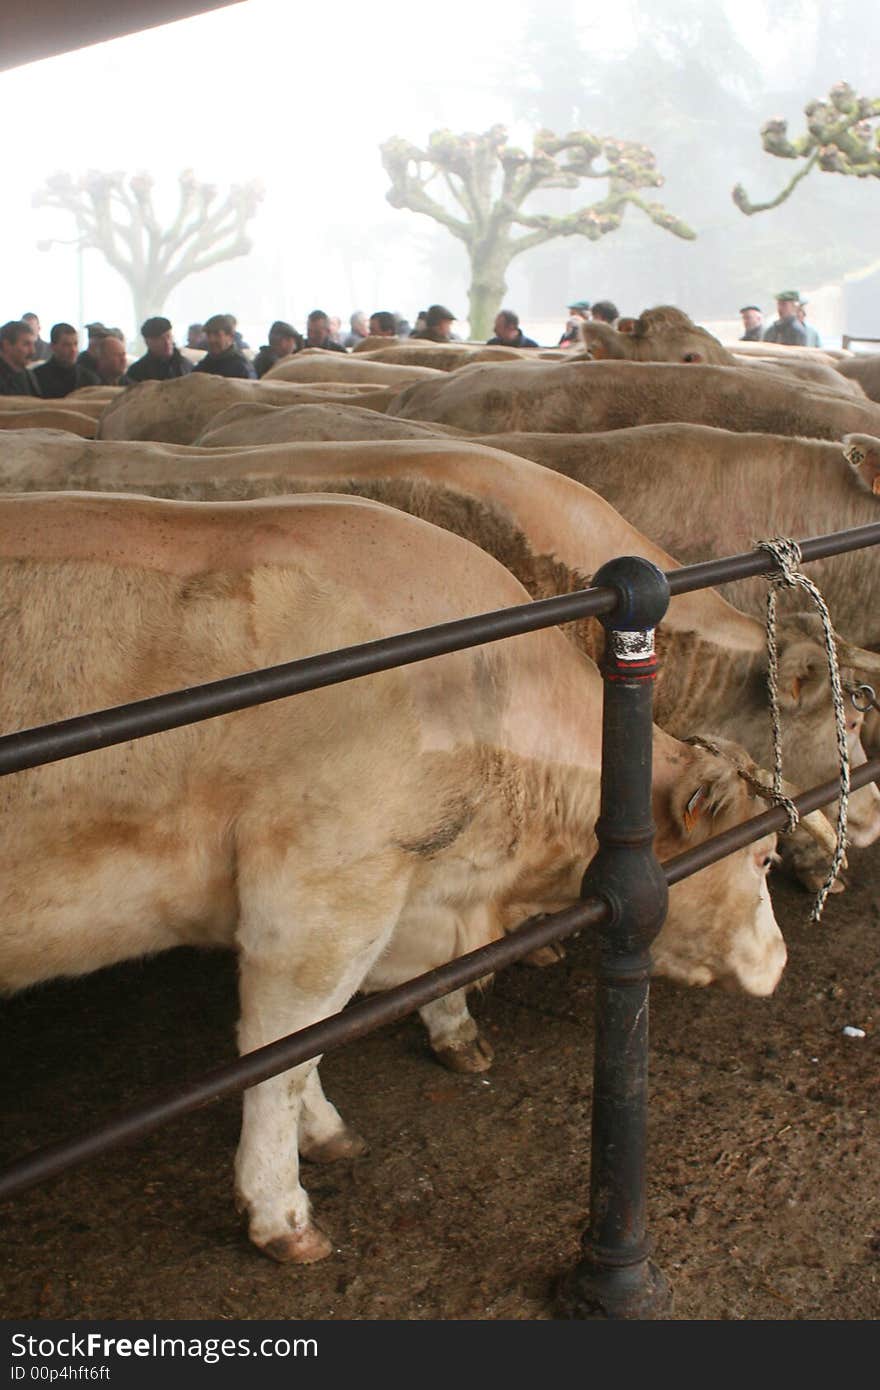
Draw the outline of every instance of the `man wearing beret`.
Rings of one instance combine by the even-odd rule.
[[[795,290],[785,290],[776,294],[777,318],[763,333],[763,341],[794,346],[807,346],[807,334],[798,316],[798,308],[800,301],[800,294]]]
[[[163,316],[155,316],[147,319],[142,325],[140,330],[147,347],[147,352],[129,367],[123,379],[125,385],[151,380],[163,381],[184,376],[192,372],[192,365],[180,352],[174,343],[171,322]]]

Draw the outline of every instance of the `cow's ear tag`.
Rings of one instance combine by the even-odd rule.
[[[707,789],[701,785],[693,794],[686,805],[684,813],[684,824],[687,834],[691,833],[702,813],[707,799]]]

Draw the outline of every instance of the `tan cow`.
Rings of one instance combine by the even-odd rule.
[[[123,386],[116,386],[102,384],[77,388],[63,399],[74,402],[101,400],[108,402],[122,394],[127,388]]]
[[[745,341],[740,339],[723,344],[738,356],[754,356],[766,358],[777,358],[783,361],[791,361],[799,359],[805,362],[816,362],[832,367],[842,360],[848,360],[854,356],[851,350],[826,347],[820,349],[767,342],[761,340]]]
[[[92,439],[96,436],[97,420],[81,412],[48,403],[41,405],[36,403],[31,411],[21,410],[4,411],[2,407],[2,398],[0,398],[0,430],[22,430],[29,429],[63,431]]]
[[[461,343],[439,344],[424,340],[407,340],[390,346],[377,346],[368,354],[372,360],[383,363],[405,365],[416,362],[425,367],[447,372],[478,362],[517,361],[531,356],[533,350],[516,349],[500,345],[476,345]]]
[[[631,331],[624,332],[601,322],[585,321],[580,325],[581,338],[587,355],[594,360],[624,360],[646,362],[670,362],[735,366],[797,378],[840,391],[840,378],[833,359],[827,358],[822,362],[808,356],[814,349],[789,357],[757,356],[728,349],[706,330],[694,324],[687,314],[673,306],[660,306],[643,312],[632,324]],[[841,394],[862,398],[864,392],[846,387]]]
[[[63,407],[55,400],[45,401],[33,396],[0,396],[0,408],[5,413],[22,412],[28,415],[38,409],[50,409],[61,408],[73,411],[92,420],[99,419],[107,402],[101,399],[84,399],[75,397],[75,392],[68,397],[62,398],[65,403]]]
[[[594,360],[616,359],[647,362],[656,361],[709,364],[736,366],[735,357],[709,332],[693,323],[688,315],[674,306],[660,306],[645,311],[633,321],[631,331],[622,332],[608,324],[597,321],[583,321],[580,326],[581,342]]]
[[[240,1049],[249,1052],[339,1010],[356,991],[386,988],[504,934],[525,917],[573,903],[590,852],[598,798],[601,681],[594,667],[558,631],[545,630],[130,742],[2,779],[0,979],[8,991],[184,944],[233,946],[239,954]],[[18,728],[524,601],[527,593],[507,571],[476,547],[404,514],[364,500],[317,495],[284,502],[208,505],[82,494],[43,494],[0,501],[0,557],[4,570],[2,728]],[[312,1061],[248,1091],[235,1177],[254,1243],[278,1260],[312,1261],[330,1252],[298,1180],[297,1150],[319,1162],[351,1155],[362,1148],[323,1093]],[[726,978],[759,995],[772,991],[784,966],[785,950],[765,884],[775,837],[771,836],[672,888],[671,912],[655,945],[656,970],[697,984]],[[653,811],[662,858],[748,815],[756,806],[733,764],[655,731]],[[474,1047],[476,1030],[461,992],[422,1010],[436,1048]]]
[[[616,554],[640,554],[667,570],[678,563],[634,528],[595,493],[568,478],[520,458],[471,443],[423,440],[206,450],[146,444],[96,443],[78,451],[37,444],[25,457],[16,449],[0,450],[0,484],[19,491],[22,487],[131,491],[188,500],[237,500],[308,491],[340,491],[369,496],[453,531],[479,545],[507,567],[536,599],[583,587],[588,576]],[[766,694],[766,640],[762,624],[738,612],[711,590],[675,597],[658,636],[662,662],[656,690],[655,720],[669,732],[683,738],[699,728],[710,728],[743,745],[754,759],[768,766],[773,757]],[[815,630],[798,617],[781,624],[779,639],[783,716],[784,767],[789,780],[801,790],[834,777],[837,770],[835,737],[823,648]],[[849,835],[854,845],[869,845],[880,833],[880,795],[872,785],[853,795]],[[807,887],[816,888],[825,875],[812,842],[802,836],[783,842],[788,862]],[[601,625],[590,622],[566,628],[587,655],[598,658],[603,650]],[[848,711],[852,764],[865,761],[859,738],[861,715]],[[850,662],[872,663],[868,653],[849,654]]]
[[[461,433],[447,426],[402,420],[360,406],[311,404],[286,407],[279,407],[243,402],[227,408],[211,419],[193,443],[216,448],[317,440],[439,438]]]
[[[440,380],[405,386],[389,404],[387,413],[403,418],[450,424],[470,434],[528,431],[579,433],[626,428],[655,422],[684,421],[742,431],[757,431],[817,438],[840,438],[851,432],[880,434],[880,408],[872,401],[852,399],[828,389],[745,368],[688,364],[611,361],[574,361],[555,363],[534,360],[515,363],[481,364],[463,368]]]
[[[837,363],[837,370],[843,377],[859,384],[867,397],[876,402],[880,402],[880,354],[853,356],[846,360]]]
[[[367,384],[373,387],[397,387],[410,381],[431,379],[440,373],[413,361],[397,365],[360,354],[356,356],[322,349],[307,349],[280,360],[263,375],[261,382],[280,381],[307,384],[318,382],[338,382]]]
[[[756,540],[778,535],[800,538],[876,523],[880,516],[880,437],[856,434],[839,444],[767,434],[746,434],[685,424],[660,424],[587,435],[511,433],[487,435],[473,439],[537,461],[596,490],[645,534],[686,563],[750,550]],[[875,549],[864,549],[813,562],[807,571],[826,596],[837,630],[861,647],[880,648],[880,570]],[[756,578],[720,586],[722,593],[746,612],[762,616],[766,602],[766,581]],[[781,595],[782,604],[802,606],[802,594],[793,599]]]
[[[253,402],[278,406],[314,402],[356,403],[374,409],[383,409],[396,394],[392,388],[373,388],[368,385],[337,383],[306,386],[283,382],[268,383],[219,378],[205,373],[192,373],[186,377],[165,381],[146,381],[125,391],[122,396],[108,405],[101,416],[99,437],[105,439],[150,440],[191,444],[213,417],[230,405],[242,402]]]

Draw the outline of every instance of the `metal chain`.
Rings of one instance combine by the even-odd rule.
[[[846,717],[834,635],[828,608],[819,590],[799,569],[802,557],[796,541],[782,537],[774,537],[757,543],[756,548],[767,551],[775,560],[780,573],[767,576],[770,587],[767,602],[768,685],[770,699],[774,754],[774,792],[781,797],[782,767],[781,732],[778,691],[778,650],[776,640],[776,610],[778,589],[800,587],[810,595],[822,620],[832,693],[840,768],[840,795],[838,800],[837,843],[828,876],[818,893],[811,916],[814,923],[819,921],[829,892],[838,876],[845,857],[850,774],[849,751],[846,739]]]

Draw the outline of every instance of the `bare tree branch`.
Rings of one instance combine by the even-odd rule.
[[[559,137],[548,129],[536,132],[532,154],[508,144],[506,128],[497,124],[481,134],[433,131],[424,150],[397,136],[381,145],[382,161],[392,183],[385,197],[394,206],[426,215],[446,227],[467,245],[471,261],[470,320],[472,335],[483,336],[505,290],[504,272],[515,255],[557,237],[580,235],[594,241],[619,227],[627,204],[636,206],[660,227],[678,236],[693,239],[693,231],[659,204],[644,202],[637,190],[663,186],[652,152],[646,146],[577,130]],[[585,179],[608,181],[607,197],[564,217],[523,212],[523,203],[535,192],[560,188],[575,189]],[[438,172],[450,195],[466,213],[463,221],[425,190]],[[529,228],[522,236],[513,234],[518,227]]]
[[[768,120],[761,128],[762,145],[767,153],[783,159],[805,159],[806,163],[789,181],[775,198],[761,203],[752,203],[741,183],[732,190],[733,201],[744,214],[750,215],[777,207],[789,198],[799,183],[817,166],[822,172],[838,173],[859,178],[880,177],[880,98],[859,97],[849,83],[839,82],[832,87],[826,101],[810,101],[805,108],[807,131],[795,140],[789,139],[787,121],[778,117]]]
[[[133,294],[137,321],[161,309],[171,289],[192,274],[229,259],[246,254],[252,245],[245,233],[263,195],[258,182],[232,187],[220,202],[216,186],[199,182],[191,170],[184,171],[179,177],[179,202],[173,222],[163,231],[153,203],[153,179],[145,172],[128,178],[120,172],[108,173],[92,170],[77,180],[64,172],[51,176],[33,198],[34,205],[52,207],[73,215],[80,244],[100,250],[110,265],[128,282]]]

